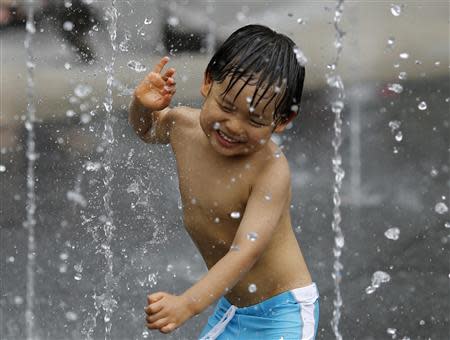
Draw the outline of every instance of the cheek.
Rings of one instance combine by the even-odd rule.
[[[271,133],[266,131],[261,131],[257,130],[255,131],[254,131],[250,134],[249,139],[250,140],[252,144],[263,145],[267,144],[269,142],[271,135]]]

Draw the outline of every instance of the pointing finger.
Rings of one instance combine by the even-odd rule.
[[[153,72],[158,73],[160,73],[164,67],[169,61],[170,60],[168,56],[166,56],[162,58],[158,64],[157,63],[153,69]]]
[[[163,77],[164,80],[166,80],[174,75],[176,71],[174,68],[169,68],[166,72]]]

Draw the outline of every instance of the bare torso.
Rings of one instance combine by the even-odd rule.
[[[184,209],[184,220],[186,229],[199,250],[206,264],[209,269],[229,251],[241,219],[231,217],[231,212],[238,212],[242,217],[251,189],[253,180],[267,158],[260,153],[240,158],[228,158],[217,154],[211,147],[199,123],[199,110],[181,107],[183,117],[188,117],[176,125],[171,134],[171,144],[176,157],[179,180],[179,186]],[[231,303],[239,307],[252,305],[287,290],[311,284],[311,278],[301,252],[291,225],[290,214],[290,198],[284,208],[284,214],[266,250],[248,273],[225,296]],[[253,294],[248,291],[249,284],[255,284],[257,289]],[[275,150],[276,146],[271,144],[270,148]]]

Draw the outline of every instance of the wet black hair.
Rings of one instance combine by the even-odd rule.
[[[305,74],[305,67],[299,63],[298,55],[298,48],[290,38],[283,34],[278,33],[265,26],[253,24],[245,26],[232,33],[228,38],[218,49],[210,61],[205,72],[212,80],[221,83],[230,75],[230,81],[222,96],[226,96],[240,78],[244,80],[244,84],[235,96],[234,101],[246,85],[257,85],[250,104],[251,106],[257,106],[262,97],[268,92],[271,96],[266,106],[275,99],[275,110],[273,117],[275,126],[286,121],[293,115],[297,115],[300,104]],[[253,105],[257,94],[259,98],[257,102]]]

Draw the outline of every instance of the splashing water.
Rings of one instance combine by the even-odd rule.
[[[334,261],[332,277],[334,281],[335,293],[333,316],[331,325],[337,340],[341,340],[342,336],[339,331],[339,322],[341,314],[340,309],[342,305],[342,299],[340,291],[340,284],[342,277],[341,273],[343,266],[340,260],[341,252],[344,245],[345,241],[340,225],[341,220],[340,203],[341,205],[340,190],[345,173],[342,167],[342,158],[339,152],[339,148],[342,142],[342,124],[341,113],[344,107],[344,102],[345,96],[343,83],[341,77],[334,73],[337,67],[342,48],[342,40],[345,34],[339,27],[339,23],[342,17],[344,0],[338,0],[335,10],[334,22],[334,26],[336,34],[334,45],[337,51],[335,60],[330,64],[332,73],[326,75],[328,85],[337,92],[337,98],[333,99],[331,103],[331,109],[335,116],[334,125],[334,137],[332,141],[332,145],[334,150],[334,155],[332,159],[333,169],[335,176],[335,181],[333,189],[333,214],[332,229],[335,235],[335,240],[333,249]]]
[[[24,43],[27,57],[26,61],[27,69],[27,109],[25,125],[27,132],[26,156],[27,160],[27,179],[26,183],[27,191],[26,214],[27,218],[23,225],[28,230],[26,280],[26,308],[25,312],[26,330],[26,339],[30,340],[35,338],[35,316],[34,312],[35,292],[36,244],[35,239],[35,227],[36,223],[35,216],[36,205],[35,184],[35,173],[34,175],[35,161],[38,156],[35,152],[35,134],[34,130],[35,114],[36,110],[34,100],[34,71],[35,65],[33,61],[32,45],[33,37],[36,31],[34,23],[34,5],[33,0],[28,0],[27,6],[26,37]]]
[[[100,219],[103,224],[103,230],[105,235],[105,239],[101,245],[101,250],[106,260],[106,267],[104,293],[100,295],[94,295],[96,314],[90,318],[94,328],[96,324],[96,318],[102,308],[104,312],[105,332],[105,339],[110,339],[112,326],[111,317],[114,311],[117,307],[117,301],[115,300],[113,292],[115,283],[113,272],[113,252],[111,248],[111,243],[115,227],[113,219],[113,211],[111,207],[112,185],[112,181],[115,175],[112,165],[115,139],[113,129],[112,108],[113,100],[112,91],[114,79],[114,75],[113,71],[117,50],[116,38],[118,13],[115,4],[115,0],[112,0],[111,7],[107,8],[106,13],[108,20],[108,31],[110,36],[112,49],[111,61],[105,68],[107,75],[107,93],[103,104],[106,111],[106,119],[102,136],[104,147],[106,151],[102,163],[105,174],[103,181],[106,191],[103,197],[105,213],[106,215]],[[87,332],[89,335],[93,333],[93,328]]]
[[[377,289],[380,287],[381,283],[384,283],[389,282],[391,277],[388,273],[381,271],[377,271],[372,275],[371,285],[366,288],[366,293],[368,294],[372,294]]]
[[[402,9],[403,8],[399,5],[392,4],[390,8],[391,14],[394,16],[400,16]]]
[[[400,229],[395,227],[391,228],[387,229],[384,234],[386,238],[393,240],[398,240],[400,233]]]
[[[421,110],[422,111],[427,109],[427,103],[425,101],[421,101],[418,105],[419,110]]]

